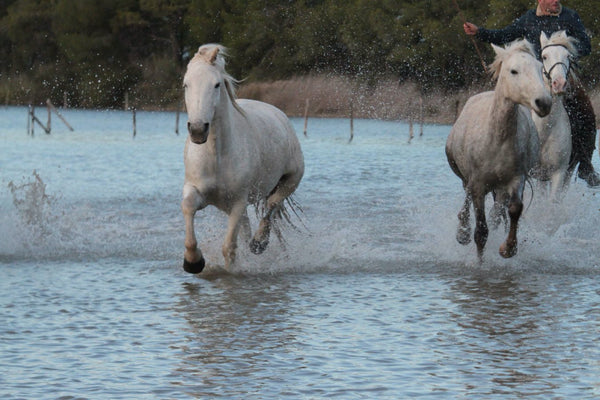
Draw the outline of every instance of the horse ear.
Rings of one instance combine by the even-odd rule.
[[[548,36],[546,35],[544,31],[542,31],[540,35],[540,43],[542,48],[544,48],[548,42]]]
[[[499,56],[505,52],[505,49],[501,47],[494,44],[491,44],[492,47],[496,55]]]
[[[215,47],[210,53],[209,52],[208,59],[211,64],[215,64],[218,54],[220,50],[219,47]]]

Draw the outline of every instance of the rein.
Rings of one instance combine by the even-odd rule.
[[[574,62],[574,61],[571,55],[569,55],[569,65],[566,64],[562,62],[558,62],[551,66],[550,70],[546,70],[545,64],[542,69],[543,75],[547,78],[545,79],[551,80],[551,76],[550,75],[553,69],[558,66],[561,65],[564,67],[565,71],[565,76],[569,76],[571,70],[571,66]],[[568,51],[568,47],[562,44],[549,44],[545,46],[541,49],[542,54],[544,50],[549,47],[562,47],[566,49]]]

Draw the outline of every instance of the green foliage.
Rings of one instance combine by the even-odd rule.
[[[383,77],[418,82],[423,92],[435,88],[447,89],[467,86],[486,77],[472,41],[462,30],[463,16],[474,23],[491,28],[501,28],[537,4],[532,0],[458,0],[462,13],[457,11],[453,0],[263,0],[0,0],[0,95],[22,102],[42,102],[49,97],[60,104],[65,94],[72,106],[93,107],[120,107],[127,92],[134,103],[161,107],[178,103],[181,77],[186,63],[201,43],[218,42],[230,48],[231,58],[227,69],[237,78],[252,80],[272,80],[306,74],[327,73],[357,78],[371,85]],[[592,36],[593,54],[582,60],[583,78],[590,84],[595,84],[600,68],[594,61],[600,56],[600,23],[594,1],[571,0],[565,5],[578,11]],[[486,63],[493,61],[490,46],[477,43]]]

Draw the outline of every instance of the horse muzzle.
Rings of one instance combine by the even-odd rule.
[[[538,98],[535,99],[535,107],[533,108],[537,115],[543,118],[543,117],[547,116],[550,112],[552,107],[552,99],[549,95],[548,97],[544,97]]]
[[[552,90],[553,94],[560,95],[564,94],[567,87],[567,80],[561,77],[562,78],[554,79],[552,82]]]
[[[210,124],[207,122],[189,122],[188,120],[187,126],[191,141],[196,144],[202,144],[206,142],[208,138]]]

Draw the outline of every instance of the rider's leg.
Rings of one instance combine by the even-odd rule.
[[[595,147],[596,133],[595,116],[593,108],[591,103],[583,88],[578,85],[569,96],[565,96],[565,106],[571,123],[572,133],[572,151],[570,164],[573,169],[578,163],[579,165],[577,176],[585,181],[591,186],[596,186],[600,185],[600,176],[594,170],[592,163],[592,158]]]

